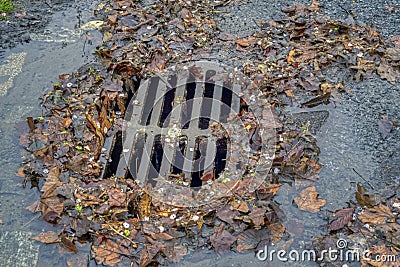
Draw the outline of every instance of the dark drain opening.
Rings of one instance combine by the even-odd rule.
[[[117,131],[113,137],[109,137],[109,143],[104,145],[109,153],[109,158],[106,162],[103,177],[110,177],[116,174],[118,167],[119,163],[121,159],[123,148],[123,142],[122,131]],[[124,103],[125,108],[133,97],[135,92],[137,91],[140,85],[140,81],[139,83],[134,76],[134,79],[124,82],[123,88],[127,93],[127,97]],[[121,112],[120,107],[117,103],[114,107],[114,112]]]
[[[162,137],[161,135],[156,135],[154,139],[153,145],[151,153],[151,163],[148,174],[148,178],[151,182],[153,186],[153,180],[159,176],[159,173],[163,159],[164,153]]]
[[[175,75],[171,77],[168,81],[172,88],[167,88],[167,92],[165,93],[162,106],[162,110],[159,123],[158,126],[164,128],[166,128],[169,124],[170,118],[170,114],[173,108],[173,104],[175,96],[177,79],[176,75]]]
[[[182,170],[184,162],[184,156],[186,153],[187,137],[185,136],[181,136],[179,140],[179,146],[177,151],[176,149],[174,156],[174,160],[171,173],[175,175],[180,175],[182,172]]]
[[[193,109],[193,101],[190,101],[195,98],[196,86],[195,78],[191,75],[186,86],[185,94],[185,98],[186,100],[183,106],[181,113],[181,125],[183,125],[182,129],[188,129],[190,125],[191,116]]]
[[[130,173],[129,171],[125,172],[127,173],[127,178],[136,179],[137,179],[138,169],[141,163],[141,161],[145,144],[147,138],[147,134],[143,133],[137,133],[136,140],[136,142],[130,154],[130,158],[128,159],[124,159],[124,158],[121,160],[129,160],[129,165]],[[131,173],[132,171],[134,174],[133,176]]]
[[[202,185],[202,183],[201,178],[204,172],[204,165],[206,157],[207,145],[207,138],[204,136],[198,136],[196,139],[196,143],[194,157],[193,169],[199,171],[196,171],[192,172],[191,187],[198,187]]]
[[[223,170],[225,169],[226,163],[227,154],[228,148],[228,142],[229,142],[228,138],[224,137],[225,138],[219,139],[217,140],[216,144],[217,148],[215,158],[214,160],[215,164],[215,177],[218,177]]]

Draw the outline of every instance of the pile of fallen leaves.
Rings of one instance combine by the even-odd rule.
[[[400,227],[399,223],[400,203],[398,196],[398,186],[391,186],[378,190],[367,191],[364,187],[358,185],[356,195],[357,203],[349,203],[349,207],[335,211],[329,223],[329,229],[330,235],[317,238],[313,241],[313,245],[319,253],[330,246],[335,248],[338,239],[346,240],[347,244],[346,249],[350,250],[352,249],[363,255],[360,258],[362,266],[397,266],[400,264],[398,256],[400,251]],[[329,259],[322,257],[321,261],[329,266]]]
[[[316,180],[322,166],[318,162],[318,150],[315,137],[306,126],[288,128],[277,122],[276,154],[270,174],[257,191],[249,192],[246,188],[246,178],[240,181],[233,196],[226,197],[218,206],[212,204],[195,209],[168,206],[153,199],[131,179],[106,175],[105,167],[109,159],[104,147],[105,141],[121,131],[128,96],[135,92],[135,82],[165,68],[168,64],[196,59],[197,55],[212,48],[218,30],[212,18],[214,8],[220,4],[198,1],[160,1],[155,3],[143,4],[133,1],[117,1],[102,6],[96,14],[106,22],[103,26],[103,45],[96,50],[102,65],[87,66],[70,75],[60,75],[60,80],[42,99],[44,114],[36,119],[28,118],[29,132],[21,137],[21,142],[28,152],[24,166],[18,173],[34,186],[40,187],[41,199],[29,206],[30,211],[41,213],[45,221],[59,226],[57,232],[42,233],[36,239],[46,243],[61,242],[69,251],[77,252],[76,241],[91,241],[95,260],[99,263],[111,266],[133,262],[141,266],[178,262],[184,256],[205,248],[221,253],[231,250],[240,251],[261,248],[270,242],[278,242],[286,230],[279,220],[284,216],[277,205],[272,199],[279,189],[279,180],[283,178]],[[310,7],[296,4],[283,10],[288,16],[279,21],[270,21],[264,30],[252,36],[226,43],[235,45],[238,51],[252,51],[258,60],[244,65],[245,72],[264,93],[274,107],[282,105],[282,96],[296,101],[296,96],[308,92],[314,97],[301,106],[310,107],[329,101],[330,96],[337,97],[344,86],[337,73],[339,68],[348,68],[357,80],[375,72],[393,82],[399,75],[399,47],[383,41],[375,31],[334,21],[319,14],[315,0]],[[304,190],[296,202],[300,209],[316,212],[325,204],[313,187]]]

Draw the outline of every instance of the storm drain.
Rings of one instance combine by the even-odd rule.
[[[250,112],[249,102],[259,102],[252,90],[243,95],[244,77],[228,71],[215,63],[205,62],[196,62],[191,65],[180,67],[152,77],[141,84],[126,110],[124,130],[119,145],[114,146],[114,159],[118,150],[118,164],[114,163],[115,175],[133,179],[144,188],[150,191],[151,195],[161,201],[176,205],[185,206],[200,205],[226,195],[247,175],[253,180],[264,177],[269,168],[273,152],[266,153],[263,136],[271,136],[271,131],[261,126],[254,112]],[[261,117],[272,119],[264,102],[265,107],[257,109]]]

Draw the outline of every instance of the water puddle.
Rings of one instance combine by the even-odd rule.
[[[25,208],[38,198],[39,194],[37,190],[24,189],[20,186],[22,179],[15,176],[21,160],[19,141],[19,135],[26,130],[25,117],[30,116],[35,117],[40,116],[39,98],[52,86],[53,81],[56,81],[59,74],[73,72],[83,65],[94,60],[93,50],[101,43],[101,34],[96,31],[86,31],[79,29],[83,24],[93,19],[93,13],[96,3],[88,1],[80,1],[79,4],[71,3],[53,14],[50,22],[41,33],[31,33],[31,42],[9,49],[0,51],[0,118],[2,122],[0,126],[0,164],[2,171],[0,182],[0,266],[60,266],[60,259],[54,256],[53,248],[42,246],[35,242],[28,239],[44,230],[54,230],[53,226],[44,222],[40,217],[29,212]]]

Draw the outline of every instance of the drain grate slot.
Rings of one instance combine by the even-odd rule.
[[[154,138],[153,147],[152,146],[151,164],[148,175],[147,176],[150,181],[152,181],[159,176],[159,172],[163,161],[163,155],[164,151],[162,141],[162,136],[157,134]]]
[[[188,82],[185,88],[185,97],[186,101],[183,105],[181,116],[181,122],[180,120],[181,125],[183,125],[182,129],[188,129],[190,125],[192,111],[193,111],[194,100],[196,93],[197,88],[196,84],[195,79],[192,75],[190,75],[188,81]]]
[[[176,75],[173,75],[168,81],[172,87],[173,88],[168,88],[167,91],[164,96],[164,100],[162,106],[162,111],[160,119],[158,126],[164,128],[166,128],[169,124],[170,118],[169,116],[173,108],[173,104],[175,96],[176,90],[176,85],[177,79]]]
[[[193,168],[192,169],[194,170],[191,175],[192,176],[191,183],[191,187],[198,187],[202,185],[202,183],[201,179],[200,179],[204,172],[204,166],[207,148],[207,138],[204,136],[200,136],[196,138],[196,144],[195,148]]]

